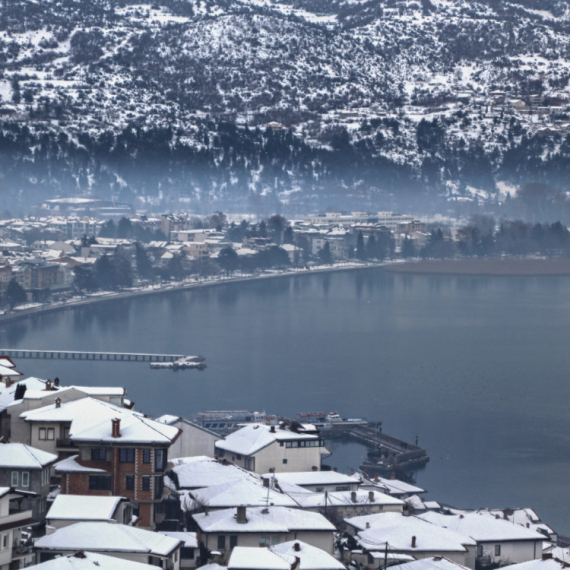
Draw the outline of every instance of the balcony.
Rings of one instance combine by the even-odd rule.
[[[56,447],[61,448],[77,448],[77,446],[71,439],[67,438],[58,438],[56,441]]]

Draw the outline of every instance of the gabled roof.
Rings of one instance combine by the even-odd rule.
[[[373,491],[345,491],[341,492],[317,493],[304,497],[297,498],[297,502],[304,508],[323,508],[327,506],[332,507],[361,506],[370,506],[374,505],[391,506],[398,506],[403,507],[405,502],[389,495]],[[372,492],[372,497],[369,496]]]
[[[275,426],[270,426],[263,424],[251,424],[231,434],[221,441],[216,442],[215,447],[224,450],[247,456],[250,456],[275,442],[290,440],[317,440],[318,436],[314,434],[308,434],[293,432],[287,428],[281,429]]]
[[[5,410],[9,405],[13,403],[16,390],[18,385],[25,385],[28,390],[45,390],[46,381],[33,377],[29,377],[11,385],[12,386],[6,387],[4,383],[0,383],[0,411]]]
[[[149,565],[124,559],[119,559],[115,557],[91,552],[79,552],[68,556],[64,556],[33,566],[34,569],[41,570],[119,570],[156,570],[156,566]]]
[[[468,570],[466,567],[456,562],[454,562],[442,556],[425,558],[406,563],[400,566],[399,565],[399,570]]]
[[[563,570],[568,568],[568,563],[554,558],[549,559],[537,559],[529,561],[522,563],[516,564],[509,566],[515,570]]]
[[[113,442],[118,444],[125,443],[160,443],[169,444],[173,442],[180,433],[180,429],[145,418],[142,414],[103,401],[88,397],[65,403],[61,403],[59,407],[55,404],[24,412],[19,416],[27,421],[50,422],[71,422],[70,433],[70,438],[75,441]],[[116,438],[112,436],[112,419],[120,418],[120,437]]]
[[[466,546],[476,546],[476,541],[465,535],[434,525],[415,516],[408,516],[398,513],[380,513],[373,515],[368,515],[346,519],[344,521],[359,530],[358,539],[360,545],[368,550],[383,550],[388,542],[388,549],[400,552],[466,552]],[[416,537],[416,545],[412,548],[412,537]]]
[[[232,551],[228,564],[228,570],[291,570],[291,565],[294,561],[293,557],[290,561],[288,556],[283,557],[276,554],[267,548],[251,547],[243,547],[237,546]]]
[[[360,485],[360,479],[341,473],[332,470],[330,471],[317,471],[287,472],[269,473],[262,475],[265,478],[275,477],[280,484],[282,481],[299,486],[339,485]]]
[[[74,495],[67,495],[59,494],[54,501],[46,516],[48,520],[53,519],[64,520],[87,521],[102,521],[106,522],[112,520],[119,503],[128,500],[122,497],[108,496]]]
[[[172,552],[183,545],[182,541],[154,532],[120,524],[111,524],[104,522],[81,522],[56,530],[53,534],[46,535],[35,542],[35,548],[42,550],[69,551],[85,550],[99,552],[124,552],[148,554],[159,557],[169,556]]]
[[[178,488],[183,489],[192,489],[203,488],[217,485],[235,483],[239,481],[253,481],[260,485],[262,484],[260,476],[231,464],[225,463],[206,456],[194,456],[196,457],[179,458],[170,460],[174,465],[172,469],[178,480]]]
[[[417,516],[424,520],[444,528],[452,530],[471,537],[478,542],[519,541],[541,541],[545,540],[545,536],[532,530],[516,524],[511,523],[502,519],[496,519],[490,516],[475,512],[458,515],[447,515],[434,512],[428,512]]]
[[[57,455],[52,454],[36,448],[20,443],[6,443],[0,445],[0,469],[6,468],[40,469],[53,463],[57,460]]]
[[[344,570],[345,566],[339,561],[324,550],[313,546],[299,540],[294,540],[275,545],[270,548],[271,551],[281,556],[290,556],[293,563],[297,556],[300,560],[300,568],[303,570]]]
[[[246,523],[237,523],[237,509],[227,509],[192,515],[193,518],[203,532],[223,532],[227,531],[238,532],[273,532],[308,531],[336,531],[335,526],[320,514],[296,509],[274,506],[267,509],[259,507],[246,509]]]
[[[265,487],[259,482],[247,480],[242,480],[231,483],[224,483],[205,488],[189,491],[188,493],[198,505],[205,505],[212,508],[222,508],[242,506],[265,506],[266,504],[279,506],[298,507],[298,503],[287,495]],[[188,510],[192,510],[192,504]]]
[[[163,535],[180,540],[184,542],[184,547],[189,548],[198,548],[198,540],[197,533],[193,532],[178,532],[162,531],[158,531]]]

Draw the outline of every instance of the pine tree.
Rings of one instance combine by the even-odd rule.
[[[25,291],[21,285],[13,278],[9,283],[5,293],[4,297],[7,303],[13,308],[17,305],[25,303],[27,300],[27,296]]]
[[[323,264],[328,265],[332,264],[332,256],[329,243],[328,240],[320,250],[319,249],[318,255],[320,259]]]
[[[364,244],[364,240],[362,232],[359,232],[359,233],[357,237],[356,254],[355,254],[357,259],[361,260],[361,261],[365,259],[366,255]]]

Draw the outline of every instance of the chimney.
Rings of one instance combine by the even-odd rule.
[[[374,476],[374,480],[375,482],[379,482],[379,477],[378,473],[375,473]]]
[[[542,556],[542,560],[548,560],[553,558],[553,556],[551,552],[545,553],[547,552],[543,552]]]
[[[412,536],[411,546],[412,548],[416,548],[416,536]]]
[[[122,421],[118,418],[116,418],[111,420],[112,422],[112,437],[115,438],[119,438],[121,437],[120,426],[120,421]]]
[[[275,427],[276,426],[272,425],[270,427],[270,432],[272,433],[276,433]]]
[[[350,470],[350,474],[352,477],[355,473],[355,471],[352,467]]]
[[[285,426],[286,427],[284,422],[282,421],[280,421],[279,424],[279,426],[281,430],[285,430]]]
[[[293,546],[294,551],[299,552],[301,550],[301,546],[300,546],[299,542],[295,542]]]
[[[374,501],[375,503],[375,498],[374,493],[373,491],[369,491],[368,496],[369,502],[373,503]]]
[[[395,480],[396,478],[396,473],[397,472],[393,471],[391,473],[391,480]]]
[[[55,387],[59,387],[60,385],[60,381],[59,377],[55,377],[53,382]]]
[[[370,522],[366,522],[366,529],[369,529],[370,527]]]
[[[52,389],[52,383],[50,379],[48,379],[46,383],[46,390],[49,391]]]
[[[55,408],[60,408],[61,406],[61,400],[58,396],[58,398],[56,398],[55,403]]]
[[[236,521],[240,524],[244,524],[247,522],[246,513],[246,506],[238,506],[237,509]]]
[[[73,556],[74,558],[85,559],[86,557],[84,551],[77,551]]]
[[[333,470],[335,472],[339,471],[338,470],[337,467],[334,467]]]

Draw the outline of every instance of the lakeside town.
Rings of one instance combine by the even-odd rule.
[[[393,565],[405,570],[479,570],[510,566],[515,570],[556,570],[568,567],[570,540],[560,535],[527,504],[515,509],[497,505],[474,511],[451,506],[394,472],[381,476],[371,468],[341,473],[322,462],[329,456],[324,436],[328,427],[309,414],[292,421],[254,412],[245,417],[224,437],[215,431],[233,412],[218,413],[217,426],[212,423],[215,413],[199,415],[202,421],[166,414],[152,419],[137,409],[122,386],[65,385],[60,379],[27,378],[16,361],[0,355],[0,415],[2,435],[0,453],[0,568],[35,568],[44,570],[85,568],[141,570],[157,567],[170,570],[199,567],[208,570],[297,570],[384,569]],[[338,414],[328,414],[323,420],[342,423]]]
[[[187,214],[139,215],[129,212],[129,207],[85,198],[47,200],[33,217],[0,219],[0,291],[4,318],[26,312],[96,301],[114,295],[138,294],[240,278],[256,278],[295,272],[349,268],[403,261],[462,259],[535,259],[526,269],[502,267],[503,273],[569,274],[570,268],[564,261],[570,249],[570,231],[559,222],[551,224],[527,223],[517,220],[496,220],[490,216],[475,215],[468,219],[416,216],[391,212],[328,212],[289,220],[278,214],[263,219],[248,221],[239,215],[231,218],[219,211],[205,217]],[[550,266],[536,267],[536,258],[558,258],[559,263]],[[417,263],[411,270],[431,271],[436,265],[425,268]],[[473,273],[486,273],[476,265]],[[401,264],[391,266],[404,269]]]

